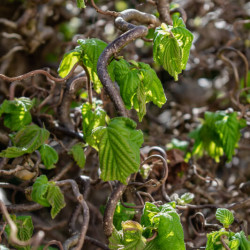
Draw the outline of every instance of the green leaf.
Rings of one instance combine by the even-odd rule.
[[[118,180],[122,182],[122,183],[126,183],[126,180],[129,175],[138,171],[140,164],[140,152],[139,150],[143,142],[143,135],[141,131],[135,130],[136,126],[136,123],[128,118],[122,117],[118,117],[111,120],[107,127],[99,127],[93,131],[92,135],[99,150],[99,156],[101,172],[101,176],[102,180],[106,181],[113,180]]]
[[[56,164],[58,161],[58,154],[56,150],[52,147],[46,144],[44,144],[37,150],[39,150],[41,157],[41,159],[44,165],[45,165],[47,169],[50,169],[55,167],[54,164]]]
[[[222,241],[221,243],[220,237],[223,236],[227,237],[227,245],[229,245],[232,240],[234,241],[233,237],[235,233],[227,231],[226,232],[224,228],[218,231],[215,231],[208,234],[207,235],[207,239],[206,250],[222,250],[223,248]],[[235,244],[234,242],[233,244]]]
[[[203,124],[189,134],[189,136],[195,140],[194,148],[192,153],[200,158],[207,151],[208,155],[214,158],[216,162],[219,162],[221,156],[225,153],[229,161],[231,161],[233,154],[241,135],[239,130],[246,125],[246,121],[243,119],[238,120],[236,111],[228,114],[223,111],[220,111],[215,113],[209,112],[205,112],[205,121],[204,119]]]
[[[5,150],[4,150],[0,153],[0,157],[14,158],[25,154],[34,152],[37,149],[49,138],[49,131],[43,128],[41,128],[36,125],[30,125],[25,127],[18,131],[16,135],[14,137],[13,142],[14,146],[13,147],[9,147]]]
[[[17,235],[18,239],[22,241],[26,241],[30,239],[32,236],[34,228],[31,216],[21,216],[11,215],[11,218],[16,225],[18,230]],[[13,245],[16,249],[21,250],[28,250],[32,248],[30,246],[22,247],[21,247]],[[6,225],[5,230],[9,238],[11,231],[11,229],[9,225],[10,224]]]
[[[216,211],[216,219],[222,224],[223,224],[224,227],[227,228],[233,223],[234,219],[233,213],[227,209],[223,208],[218,208]]]
[[[65,205],[64,197],[59,187],[56,186],[54,182],[49,182],[46,176],[42,175],[38,177],[33,185],[32,190],[31,196],[32,200],[46,207],[48,207],[52,206],[51,212],[51,216],[53,220],[55,217],[59,212],[66,204]]]
[[[92,39],[88,39],[84,40],[80,39],[77,41],[80,46],[78,47],[81,51],[81,61],[86,67],[89,73],[91,81],[94,83],[94,88],[97,93],[101,93],[100,92],[102,85],[98,77],[97,72],[97,63],[100,56],[103,50],[106,48],[107,44],[99,39],[93,38]]]
[[[50,205],[50,204],[47,199],[47,192],[49,187],[49,183],[47,177],[48,176],[42,175],[38,177],[32,187],[32,191],[31,196],[32,200],[42,205],[42,206],[49,207]]]
[[[80,61],[81,52],[79,48],[77,46],[76,49],[72,50],[65,54],[59,66],[58,72],[60,76],[61,77],[63,78],[67,76],[70,72],[74,66],[74,65]]]
[[[194,200],[194,194],[192,193],[186,192],[188,193],[183,194],[177,201],[179,205],[184,205],[189,203],[192,202],[193,198]]]
[[[65,207],[66,204],[64,200],[64,197],[59,187],[55,185],[56,184],[50,182],[49,189],[48,187],[47,197],[46,195],[47,200],[52,207],[51,211],[51,215],[52,219],[54,219],[56,215],[60,212],[61,209]]]
[[[77,0],[77,7],[81,9],[82,8],[86,8],[84,0]]]
[[[30,100],[31,99],[24,97],[20,97],[22,98],[17,98],[14,100],[4,100],[4,101],[0,107],[0,117],[3,113],[4,115],[4,125],[9,128],[13,131],[16,131],[28,124],[31,123],[32,119],[31,115],[29,111],[33,106],[34,105],[34,101]]]
[[[83,104],[81,109],[83,121],[82,120],[83,133],[85,141],[92,146],[95,147],[95,145],[93,145],[93,142],[91,136],[92,131],[96,128],[100,126],[104,126],[106,123],[106,112],[99,106],[103,103],[101,102],[96,102],[92,104],[86,103]]]
[[[250,250],[250,242],[245,235],[246,234],[242,231],[240,232],[235,234],[232,238],[234,239],[238,239],[240,243],[239,245],[240,245],[239,249],[242,250]]]
[[[132,221],[124,221],[126,222],[122,222],[122,230],[118,232],[116,229],[114,229],[112,235],[109,239],[110,245],[109,243],[109,248],[114,250],[118,249],[129,250],[141,250],[145,249],[146,244],[146,240],[142,235],[143,228],[142,227],[138,222]]]
[[[85,153],[84,155],[84,150],[85,144],[81,143],[76,143],[78,144],[73,145],[70,150],[69,153],[70,154],[72,154],[75,161],[78,165],[80,168],[84,168],[86,160]]]
[[[167,70],[170,75],[174,77],[175,81],[178,81],[178,76],[186,66],[188,60],[189,54],[190,49],[192,45],[193,37],[192,33],[186,29],[186,27],[182,19],[176,16],[173,16],[173,26],[162,24],[161,27],[156,28],[154,36],[153,55],[154,61],[162,65],[165,70]]]
[[[121,95],[125,105],[128,110],[134,107],[138,114],[140,122],[146,113],[146,103],[152,101],[156,105],[160,107],[166,102],[166,99],[162,85],[154,70],[147,64],[143,63],[139,63],[132,61],[129,63],[123,59],[114,62],[114,76],[115,80],[119,86]]]
[[[182,227],[179,216],[172,206],[168,204],[165,204],[161,206],[157,207],[153,204],[146,202],[141,219],[141,224],[146,227],[151,228],[151,229],[146,229],[145,232],[146,237],[152,236],[152,229],[157,231],[157,237],[150,244],[146,249],[153,249],[152,246],[156,247],[160,250],[169,249],[176,249],[180,250],[185,249],[184,239],[184,235]]]
[[[186,152],[187,148],[188,148],[189,142],[187,141],[182,141],[175,138],[174,137],[171,141],[171,143],[167,144],[167,150],[176,149],[178,149],[182,151]]]
[[[131,208],[124,207],[119,201],[116,207],[113,219],[113,223],[115,227],[117,230],[121,230],[122,228],[122,222],[133,219],[134,216],[136,212],[135,209]],[[132,206],[136,204],[134,204],[130,203],[126,203],[124,204]]]

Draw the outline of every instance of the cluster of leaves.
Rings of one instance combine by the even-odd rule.
[[[0,115],[4,114],[4,125],[9,128],[13,131],[18,131],[14,134],[11,134],[10,137],[11,137],[13,146],[1,151],[0,157],[15,158],[23,155],[32,153],[37,150],[40,152],[42,162],[46,167],[48,169],[55,168],[54,164],[58,162],[58,155],[54,148],[45,143],[49,138],[50,132],[44,128],[41,128],[34,124],[29,125],[32,120],[29,110],[34,106],[34,102],[28,98],[22,97],[16,99],[12,101],[5,100],[0,107]]]
[[[175,81],[178,81],[178,76],[186,66],[189,57],[189,53],[192,45],[193,37],[192,33],[186,28],[185,24],[182,19],[175,15],[173,17],[173,26],[162,23],[161,27],[156,28],[154,36],[153,55],[154,61],[162,65],[165,70],[167,70],[170,75],[174,77]]]
[[[31,196],[32,200],[40,204],[45,207],[52,207],[51,212],[51,216],[53,220],[55,217],[59,212],[66,204],[65,205],[64,197],[59,187],[52,181],[48,181],[48,178],[44,175],[42,175],[38,177],[33,185],[32,190]]]
[[[183,230],[181,225],[179,216],[175,210],[173,206],[175,206],[175,203],[171,203],[158,206],[152,203],[146,202],[144,207],[143,212],[141,219],[141,225],[137,222],[129,220],[121,222],[121,230],[115,228],[112,235],[109,239],[110,243],[109,245],[110,249],[133,249],[139,250],[146,249],[144,250],[157,249],[161,250],[166,249],[185,249],[184,238]],[[152,240],[149,239],[155,234],[158,235]]]
[[[10,215],[10,216],[12,220],[16,225],[17,229],[17,238],[21,241],[26,241],[30,240],[33,234],[34,228],[31,216],[22,216]],[[18,250],[29,250],[32,248],[29,245],[21,247],[19,246],[13,245],[14,248]],[[7,224],[5,228],[5,232],[6,232],[9,239],[11,232],[11,228],[9,224]],[[0,245],[0,249],[3,250],[9,250],[9,249],[2,245]],[[40,250],[44,249],[44,246],[40,246],[36,249]],[[57,248],[49,247],[47,248],[50,250],[54,250]]]
[[[207,235],[207,239],[206,250],[215,250],[224,249],[223,246],[221,239],[222,238],[225,243],[232,250],[246,250],[250,249],[250,242],[246,237],[244,232],[243,231],[236,233],[232,232],[228,230],[229,226],[233,223],[234,219],[232,212],[227,209],[222,208],[218,208],[216,212],[216,218],[222,225],[223,223],[223,228],[218,231],[214,231],[208,234]]]
[[[225,154],[230,162],[234,153],[234,152],[241,135],[239,130],[246,126],[246,121],[243,119],[238,119],[236,112],[228,113],[224,111],[219,111],[214,113],[212,112],[206,112],[205,114],[203,123],[195,130],[190,133],[191,138],[195,139],[195,142],[193,150],[193,154],[199,157],[203,156],[206,151],[209,156],[214,158],[216,162],[219,162],[219,158]]]

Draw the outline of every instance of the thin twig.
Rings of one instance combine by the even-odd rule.
[[[108,11],[110,10],[105,11],[101,10],[95,3],[94,0],[91,0],[91,3],[94,8],[95,8],[96,12],[101,13],[99,14],[107,15],[115,17],[118,17],[119,15],[119,13],[114,11]]]

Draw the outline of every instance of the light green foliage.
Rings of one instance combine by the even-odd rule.
[[[61,209],[65,207],[66,203],[65,205],[64,197],[59,187],[54,184],[55,183],[49,182],[49,185],[48,192],[46,197],[52,208],[51,211],[51,215],[52,219],[54,219],[56,215],[60,212]]]
[[[160,108],[166,101],[166,99],[162,85],[154,70],[147,64],[133,61],[128,62],[122,58],[121,60],[114,62],[114,78],[120,87],[120,92],[127,109],[135,108],[138,113],[139,118],[140,122],[146,113],[146,103],[151,101]]]
[[[58,154],[56,150],[52,147],[46,144],[44,144],[37,150],[39,150],[41,157],[41,159],[46,168],[49,169],[55,168],[55,167],[54,163],[55,165],[58,161]]]
[[[13,131],[16,131],[28,124],[31,123],[32,119],[31,115],[29,111],[33,106],[35,101],[31,101],[29,98],[23,97],[19,98],[14,99],[16,100],[4,100],[0,107],[0,118],[3,113],[4,115],[4,125],[9,128]]]
[[[240,133],[240,129],[246,126],[246,121],[243,119],[238,119],[236,112],[231,113],[227,113],[223,111],[219,111],[215,113],[210,112],[206,112],[203,123],[195,130],[190,133],[191,138],[195,139],[195,142],[193,150],[193,154],[199,157],[203,156],[204,152],[207,152],[209,156],[213,157],[217,163],[219,159],[224,153],[230,162],[234,154],[234,150],[236,147],[241,135]]]
[[[101,101],[97,101],[92,103],[92,105],[88,103],[89,102],[83,104],[81,110],[83,120],[82,123],[84,140],[92,146],[95,146],[91,144],[93,143],[91,140],[91,134],[94,129],[100,126],[105,126],[106,122],[106,113],[101,107],[102,103]]]
[[[233,223],[234,219],[233,213],[227,209],[223,208],[218,208],[216,211],[216,219],[222,224],[223,224],[224,227],[227,228]]]
[[[70,150],[69,153],[70,155],[71,153],[75,161],[80,168],[84,168],[86,160],[85,153],[84,155],[84,150],[85,144],[83,143],[78,143],[74,145],[73,145]]]
[[[226,229],[220,229],[222,230],[212,232],[208,234],[207,235],[207,239],[206,250],[222,250],[224,249],[222,243],[220,239],[221,236],[225,237],[224,238],[225,243],[228,245],[231,250],[241,250],[240,245],[240,240],[234,237],[235,233],[227,231],[224,230]]]
[[[181,197],[177,199],[177,203],[180,205],[184,205],[190,203],[191,203],[194,198],[194,194],[192,193],[186,192],[188,193],[184,193]]]
[[[102,85],[98,77],[97,72],[97,64],[99,57],[104,49],[106,48],[107,44],[99,39],[93,38],[92,39],[88,39],[84,40],[80,39],[77,41],[80,46],[78,46],[73,50],[65,54],[61,62],[59,67],[58,72],[61,77],[65,77],[70,71],[77,62],[79,62],[84,65],[87,69],[90,76],[90,80],[93,82],[95,91],[99,94],[102,86]],[[113,63],[112,61],[108,67],[108,70],[112,76],[112,71]]]
[[[184,239],[184,235],[182,227],[179,216],[173,207],[169,204],[165,204],[158,207],[152,203],[146,202],[141,219],[141,224],[146,228],[144,236],[148,238],[148,237],[152,236],[152,228],[157,232],[157,236],[145,249],[149,250],[150,249],[159,249],[157,250],[173,249],[184,250],[185,248]]]
[[[36,125],[30,125],[23,128],[17,132],[13,139],[13,147],[9,147],[5,150],[4,150],[0,153],[0,157],[14,158],[25,154],[34,152],[37,149],[48,140],[49,136],[49,131],[43,128],[41,128]]]
[[[82,8],[86,8],[84,0],[77,0],[77,7],[81,9]]]
[[[146,244],[146,240],[142,235],[143,229],[141,225],[137,222],[127,220],[129,221],[123,222],[122,223],[122,230],[120,231],[116,231],[118,230],[114,229],[112,235],[109,239],[109,248],[115,250],[119,249],[124,250],[141,250],[145,249]]]
[[[250,250],[250,242],[245,235],[246,234],[242,231],[240,232],[235,234],[232,238],[234,239],[238,239],[240,242],[240,246],[239,250]]]
[[[51,213],[51,217],[54,218],[65,205],[64,197],[59,187],[56,186],[54,182],[49,182],[46,176],[42,175],[38,177],[33,185],[32,190],[31,196],[32,200],[42,205],[43,206],[48,207],[52,206]]]
[[[76,49],[70,51],[65,54],[59,66],[58,72],[61,77],[63,78],[67,76],[70,72],[74,65],[80,61],[81,51],[79,47],[74,48]]]
[[[18,230],[17,235],[18,239],[22,241],[26,241],[30,239],[32,237],[33,231],[34,230],[33,223],[31,217],[32,216],[21,216],[11,215],[11,218],[16,225]],[[5,228],[5,230],[9,238],[11,231],[11,229],[8,223]],[[32,249],[30,248],[32,247],[28,246],[23,247],[15,246],[16,249],[21,250],[27,250]]]
[[[3,250],[8,250],[10,249],[5,246],[0,244],[0,249]]]
[[[167,150],[176,149],[178,149],[182,151],[186,152],[187,148],[188,148],[189,142],[187,141],[182,141],[175,138],[174,137],[171,141],[171,143],[168,143],[167,146]]]
[[[185,24],[182,19],[175,15],[173,17],[173,26],[163,24],[155,30],[154,38],[153,53],[154,61],[162,65],[165,70],[167,70],[170,75],[174,77],[175,81],[179,80],[178,79],[178,75],[186,68],[186,66],[189,56],[190,49],[192,45],[193,37],[192,33],[188,30],[186,28]]]
[[[140,152],[139,150],[143,142],[143,135],[141,131],[135,129],[137,124],[129,118],[121,117],[116,117],[118,118],[111,119],[107,127],[99,127],[94,130],[92,134],[93,140],[99,151],[99,156],[101,172],[101,176],[102,180],[106,181],[113,180],[118,180],[122,182],[122,183],[126,183],[126,180],[129,175],[138,171],[140,164]]]
[[[124,207],[119,201],[116,207],[113,219],[113,223],[115,227],[117,230],[121,230],[122,228],[122,222],[133,219],[134,216],[136,212],[135,209],[131,208]],[[136,204],[128,203],[124,203],[127,205],[133,206]]]

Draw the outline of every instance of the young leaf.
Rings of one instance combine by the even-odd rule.
[[[22,241],[26,241],[30,239],[32,237],[33,231],[34,230],[33,223],[31,217],[32,216],[21,216],[11,215],[11,217],[13,221],[16,225],[18,230],[17,235],[18,239]],[[6,225],[5,230],[9,238],[11,231],[11,229],[9,225],[10,224]],[[16,246],[14,245],[16,249],[21,250],[27,250],[31,249],[30,246],[22,247]]]
[[[171,141],[171,143],[167,144],[167,150],[176,149],[178,149],[182,151],[186,152],[187,148],[188,148],[189,142],[187,141],[182,141],[175,138],[174,137]]]
[[[244,232],[242,231],[240,232],[235,234],[232,238],[234,239],[238,239],[240,243],[239,245],[239,249],[242,250],[249,250],[250,248],[250,242],[247,238]]]
[[[162,85],[154,70],[147,64],[143,63],[139,63],[132,61],[129,63],[123,59],[114,62],[114,78],[117,83],[120,87],[120,92],[125,105],[127,109],[135,108],[138,113],[139,120],[141,121],[146,112],[146,103],[152,101],[156,105],[160,107],[166,102],[166,99]]]
[[[179,205],[184,205],[190,203],[194,198],[194,194],[192,193],[186,192],[188,193],[183,194],[177,201]]]
[[[172,206],[168,204],[163,205],[158,207],[152,203],[146,202],[141,219],[141,223],[143,226],[151,228],[146,230],[144,235],[148,235],[146,237],[152,236],[152,229],[157,230],[157,237],[150,243],[150,247],[146,247],[146,249],[153,249],[152,246],[153,246],[160,250],[169,249],[173,249],[184,250],[185,248],[184,239],[184,235],[182,227],[179,216]]]
[[[106,181],[111,180],[118,180],[122,182],[122,183],[126,183],[126,180],[129,175],[138,171],[140,163],[140,154],[139,150],[143,142],[143,135],[141,131],[135,130],[136,124],[135,122],[127,118],[123,117],[118,117],[111,120],[107,127],[99,127],[93,131],[92,135],[95,142],[98,147],[101,172],[101,176],[102,180]]]
[[[233,223],[234,219],[233,213],[227,209],[223,208],[218,208],[216,212],[216,219],[222,224],[223,224],[224,227],[227,228]]]
[[[59,76],[63,78],[67,76],[76,63],[80,61],[81,51],[77,46],[74,50],[72,50],[65,54],[59,66],[58,70]]]
[[[136,212],[135,209],[131,208],[124,207],[119,201],[116,207],[113,219],[113,223],[115,227],[117,230],[121,230],[122,228],[122,222],[133,219],[134,216]],[[126,203],[124,204],[132,206],[136,204],[134,204],[130,203]]]
[[[146,240],[142,235],[143,228],[142,227],[138,222],[132,221],[124,221],[126,222],[122,222],[122,230],[118,232],[116,229],[114,229],[112,235],[109,239],[110,245],[109,243],[109,248],[115,250],[119,249],[134,250],[141,250],[145,249],[146,244]]]
[[[46,176],[42,175],[38,177],[33,185],[32,190],[31,196],[32,200],[46,207],[52,206],[51,212],[51,216],[53,220],[54,218],[65,205],[64,197],[59,187],[56,186],[54,182],[49,182]]]
[[[89,73],[91,81],[94,83],[94,88],[97,93],[101,93],[100,92],[102,85],[98,77],[97,72],[97,63],[100,56],[103,50],[106,48],[107,44],[99,39],[93,38],[92,39],[88,39],[84,40],[80,39],[77,41],[80,46],[78,47],[81,51],[81,61],[86,67]]]
[[[179,80],[178,79],[178,74],[180,74],[182,70],[186,68],[187,60],[188,62],[189,53],[193,40],[193,36],[191,32],[187,30],[184,23],[182,19],[177,16],[173,16],[173,26],[163,24],[155,30],[154,38],[153,53],[153,57],[156,62],[162,65],[165,70],[167,70],[170,75],[174,77],[175,81]]]
[[[225,153],[229,161],[231,160],[234,153],[234,150],[237,146],[238,141],[240,138],[240,129],[246,125],[246,121],[242,118],[241,120],[237,119],[237,113],[235,112],[227,114],[225,111],[220,111],[215,113],[209,112],[205,112],[205,118],[202,125],[195,130],[191,132],[189,136],[195,139],[195,142],[193,150],[193,154],[201,157],[207,151],[208,155],[214,158],[216,162],[219,162],[219,158]]]
[[[92,104],[92,105],[88,103],[84,103],[81,108],[83,121],[82,120],[83,133],[85,141],[94,147],[96,145],[92,145],[91,136],[92,131],[96,128],[100,126],[104,126],[106,123],[106,113],[100,106],[101,103],[96,102]]]
[[[50,182],[50,184],[47,193],[46,198],[49,203],[52,207],[51,211],[51,215],[52,219],[54,219],[56,215],[60,212],[61,209],[65,207],[66,203],[65,205],[64,197],[59,187],[54,184]]]
[[[35,101],[31,101],[29,98],[23,97],[20,98],[16,98],[15,100],[4,100],[4,101],[0,107],[0,117],[3,113],[4,115],[4,125],[9,128],[13,131],[16,131],[28,124],[31,123],[32,119],[31,115],[29,111],[33,106]]]
[[[25,127],[18,131],[16,135],[14,137],[13,142],[14,146],[13,147],[9,147],[5,150],[4,150],[0,153],[0,157],[14,158],[25,154],[34,152],[37,149],[49,138],[49,131],[43,128],[41,128],[36,125],[30,125]]]
[[[43,163],[47,169],[50,169],[55,167],[54,164],[56,164],[58,161],[58,154],[56,150],[50,146],[46,144],[44,144],[37,150],[39,150],[41,157],[41,159]]]
[[[75,161],[78,165],[80,168],[84,168],[86,160],[85,154],[84,153],[84,149],[83,149],[85,145],[86,144],[80,143],[76,143],[78,144],[73,145],[70,150],[69,153],[70,154],[72,154]]]
[[[81,9],[82,8],[86,8],[84,0],[77,0],[77,7]]]
[[[47,192],[49,187],[49,183],[47,177],[48,176],[42,175],[38,177],[32,187],[32,191],[31,196],[32,200],[42,205],[42,206],[49,207],[50,205],[50,204],[47,199]]]

